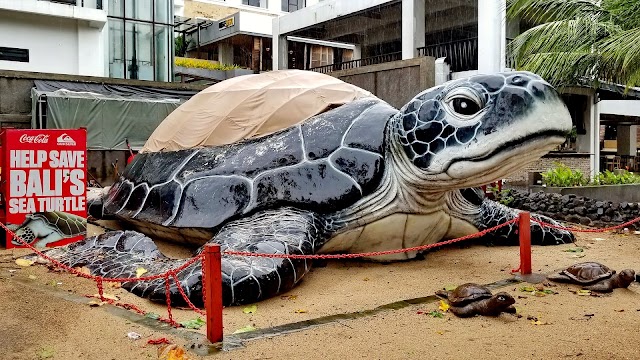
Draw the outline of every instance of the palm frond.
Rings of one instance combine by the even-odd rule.
[[[639,86],[637,77],[640,72],[640,27],[618,33],[601,41],[599,47],[602,57],[602,69],[599,75],[603,78],[629,86]]]
[[[601,22],[595,21],[590,17],[579,17],[574,19],[557,21],[542,24],[532,28],[519,35],[509,44],[507,49],[509,56],[513,58],[518,64],[535,54],[540,53],[557,53],[570,51],[575,52],[589,52],[600,41],[606,38],[612,34],[616,34],[622,31],[618,26],[609,22]]]
[[[599,54],[589,51],[559,52],[536,53],[524,59],[524,64],[517,69],[530,71],[538,74],[555,86],[568,86],[575,85],[578,79],[597,79],[593,73],[597,74],[600,63],[600,58]]]
[[[614,15],[599,5],[599,1],[593,0],[507,0],[507,17],[513,19],[518,18],[530,23],[537,24],[554,21],[563,20],[586,16],[603,21],[611,21]]]
[[[606,9],[615,16],[619,24],[626,29],[631,29],[636,27],[640,27],[640,1],[636,0],[602,0],[602,7]]]

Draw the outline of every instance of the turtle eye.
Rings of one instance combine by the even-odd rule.
[[[506,297],[501,295],[499,297],[498,295],[498,300],[501,301],[505,301],[506,299]]]
[[[473,90],[465,88],[458,88],[449,93],[445,98],[445,102],[449,110],[456,115],[463,118],[468,118],[472,117],[481,111],[484,105],[480,98]]]

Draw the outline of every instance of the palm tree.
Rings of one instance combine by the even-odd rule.
[[[508,46],[511,61],[515,61],[516,68],[537,73],[556,85],[574,85],[579,84],[597,87],[600,81],[612,82],[632,87],[640,85],[640,0],[507,0],[507,16],[511,19],[520,19],[531,28],[515,38]]]

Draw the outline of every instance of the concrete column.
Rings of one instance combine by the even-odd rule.
[[[593,117],[592,126],[593,131],[591,131],[593,138],[593,145],[592,168],[592,178],[599,173],[600,169],[600,114],[598,100],[599,102],[598,95],[596,92],[592,108],[592,113]]]
[[[232,65],[233,64],[234,54],[233,49],[233,45],[229,43],[220,42],[218,45],[218,61],[222,64]]]
[[[362,57],[362,45],[356,44],[353,53],[353,60],[361,59]]]
[[[493,73],[503,71],[505,66],[506,28],[506,0],[478,0],[478,47],[479,51],[478,62],[478,73]]]
[[[425,46],[425,0],[402,0],[402,59],[404,60],[413,58],[417,56],[417,48]]]
[[[286,69],[288,68],[288,44],[285,36],[280,33],[280,25],[279,18],[274,18],[272,24],[272,58],[273,70]]]
[[[450,80],[450,65],[446,62],[446,58],[439,58],[435,60],[435,86],[440,85]]]
[[[617,154],[624,156],[636,156],[637,152],[637,125],[618,125],[617,128]]]

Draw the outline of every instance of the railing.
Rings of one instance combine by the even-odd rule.
[[[401,52],[393,52],[395,53],[390,53],[371,57],[354,60],[326,65],[312,68],[308,70],[324,73],[330,73],[330,72],[348,69],[358,68],[358,67],[371,65],[401,60]]]
[[[41,1],[46,1],[74,6],[91,8],[101,10],[103,9],[103,0],[38,0]]]
[[[468,38],[470,39],[459,40],[443,43],[436,44],[418,48],[418,56],[430,56],[436,58],[446,57],[451,65],[451,71],[455,72],[473,70],[477,69],[478,59],[478,38]]]

